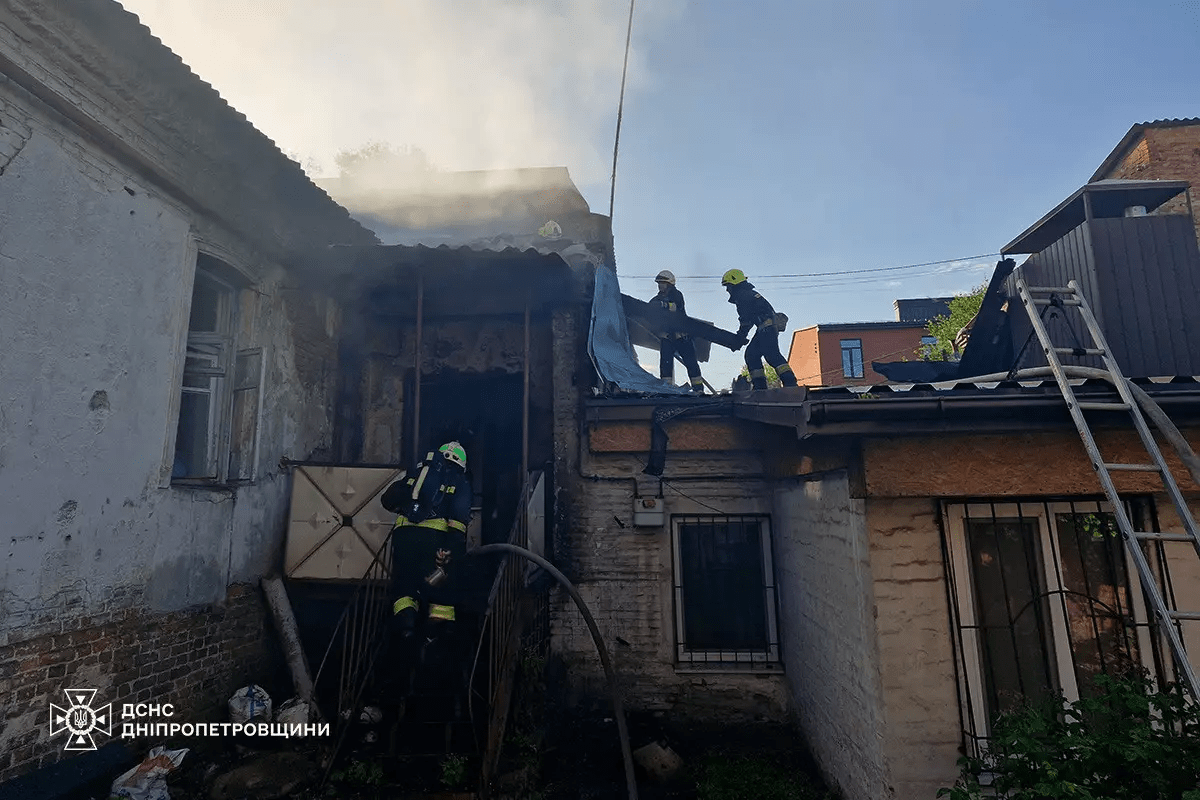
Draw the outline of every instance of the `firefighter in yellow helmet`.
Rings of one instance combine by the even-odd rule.
[[[432,625],[456,620],[456,598],[460,589],[453,578],[466,552],[466,530],[470,520],[473,499],[471,485],[466,473],[466,451],[458,441],[442,444],[436,453],[430,452],[414,467],[404,472],[383,494],[380,501],[384,508],[398,514],[391,536],[392,572],[393,628],[404,637],[411,636],[425,621]]]
[[[674,358],[677,353],[688,374],[692,392],[703,392],[704,384],[696,355],[694,342],[689,334],[676,331],[667,331],[660,336],[660,378],[674,384]],[[653,306],[657,306],[670,313],[682,316],[686,315],[684,298],[681,292],[677,289],[675,276],[668,270],[662,270],[655,278],[658,288],[658,294],[649,302]]]
[[[738,335],[742,342],[733,351],[745,346],[745,361],[753,389],[767,389],[767,383],[763,366],[763,359],[774,368],[783,386],[797,386],[797,381],[790,366],[779,350],[778,338],[786,320],[785,316],[777,313],[769,302],[757,292],[740,269],[730,269],[723,274],[722,283],[729,295],[728,299],[737,309],[739,320]],[[757,328],[752,338],[745,338],[751,327]]]

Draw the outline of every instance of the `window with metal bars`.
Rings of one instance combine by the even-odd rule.
[[[777,627],[777,607],[771,548],[769,517],[760,515],[693,515],[672,517],[676,650],[678,662],[690,664],[702,663],[756,665],[776,664],[780,660]]]
[[[1129,562],[1109,504],[1095,500],[1036,501],[1028,502],[973,502],[943,505],[947,571],[965,735],[975,752],[988,735],[991,719],[1025,702],[1060,695],[1071,701],[1094,693],[1096,675],[1118,674],[1132,667],[1147,667],[1162,680],[1168,668],[1145,603],[1136,571]],[[1158,530],[1150,499],[1131,502],[1128,510],[1138,530]],[[1159,543],[1151,554],[1160,582],[1170,588],[1169,571]]]

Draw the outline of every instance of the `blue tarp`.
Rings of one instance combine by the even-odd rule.
[[[662,380],[647,372],[638,362],[630,337],[617,276],[611,266],[599,264],[595,268],[595,281],[589,341],[589,353],[602,380],[626,392],[667,395],[691,394],[687,386],[679,387]]]

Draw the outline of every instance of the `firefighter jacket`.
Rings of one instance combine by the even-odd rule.
[[[667,291],[659,293],[649,301],[651,305],[657,306],[668,312],[682,316],[686,315],[684,298],[681,292],[675,287],[670,287]],[[691,337],[686,333],[674,331],[668,331],[660,335],[660,338],[687,339]]]
[[[384,508],[398,514],[395,526],[412,526],[427,527],[445,531],[454,530],[464,534],[470,521],[473,498],[471,486],[466,474],[462,469],[431,452],[412,469],[406,471],[384,491],[380,501]]]
[[[775,311],[769,302],[756,291],[751,283],[745,281],[730,288],[728,302],[735,304],[739,319],[738,337],[744,338],[751,327],[757,326],[759,330],[767,329],[773,331]]]

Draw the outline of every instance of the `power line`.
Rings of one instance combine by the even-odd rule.
[[[630,48],[633,17],[635,0],[630,0],[630,7],[621,84],[616,127],[610,194],[609,225],[612,221],[615,199],[615,184],[620,132],[623,113],[623,104],[627,73],[628,60]]]
[[[818,277],[895,271],[925,267],[997,257],[1000,253],[986,253],[972,256],[917,263],[898,266],[852,270],[844,270],[808,273],[792,273],[769,275],[747,276],[753,277],[757,280],[768,279],[799,278]],[[720,275],[686,275],[685,277],[699,279],[711,279],[720,278]],[[651,278],[651,275],[625,275],[621,277],[636,279]],[[964,265],[964,268],[976,265]]]

